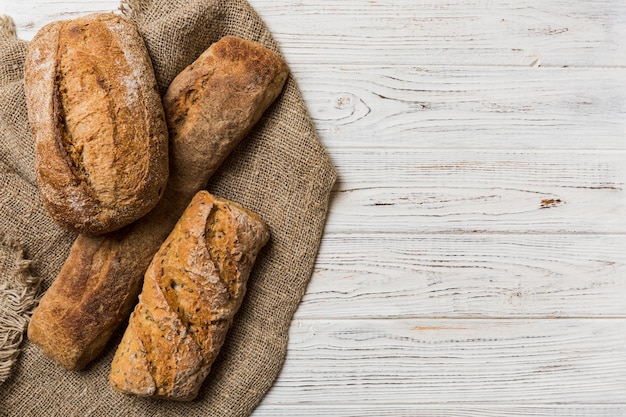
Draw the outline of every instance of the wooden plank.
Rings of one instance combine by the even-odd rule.
[[[369,149],[334,149],[331,157],[339,170],[339,180],[334,193],[327,225],[327,232],[435,233],[448,232],[549,233],[626,233],[626,225],[621,219],[626,218],[626,194],[623,187],[626,181],[626,154],[622,152],[582,151],[528,151],[418,150],[409,148],[392,150],[373,148]]]
[[[302,319],[364,319],[437,317],[456,318],[481,317],[543,318],[556,317],[626,317],[626,235],[482,235],[330,234],[323,240],[313,276],[295,318]]]
[[[318,130],[326,146],[331,150],[337,147],[383,147],[499,149],[626,149],[626,68],[591,69],[474,67],[342,66],[316,66],[314,70],[303,64],[294,72]]]
[[[366,64],[382,65],[395,64],[420,65],[437,64],[444,65],[573,66],[613,66],[626,64],[626,3],[621,0],[597,0],[592,2],[561,0],[455,0],[444,1],[426,0],[283,0],[251,0],[251,4],[256,8],[280,43],[289,61],[301,63]]]
[[[22,39],[27,40],[31,40],[38,30],[46,24],[56,20],[61,20],[70,19],[90,13],[117,11],[120,1],[118,0],[91,0],[87,2],[80,0],[46,1],[38,0],[28,0],[10,1],[6,0],[0,6],[0,15],[8,15],[15,21],[18,36]]]
[[[343,417],[460,417],[600,417],[624,417],[626,413],[626,406],[622,405],[558,405],[544,406],[522,405],[517,404],[504,406],[494,405],[443,405],[421,404],[419,406],[401,403],[400,399],[392,403],[383,405],[373,405],[368,402],[360,405],[312,405],[308,404],[294,405],[267,404],[263,402],[253,413],[253,417],[318,417],[322,416]]]
[[[489,0],[416,1],[412,0],[249,0],[266,22],[291,63],[307,65],[325,63],[341,64],[474,65],[543,66],[626,66],[626,4],[620,0],[598,0],[591,2],[572,2],[565,0]],[[18,22],[19,35],[29,40],[39,28],[49,21],[89,12],[116,10],[119,2],[115,0],[95,0],[85,4],[79,0],[44,3],[40,0],[22,0],[3,4],[0,13],[12,15]]]
[[[339,409],[345,406],[367,406],[399,403],[407,405],[436,404],[530,404],[537,405],[560,404],[601,404],[626,405],[626,319],[550,320],[388,320],[296,320],[290,331],[290,348],[284,369],[263,403],[272,404],[326,406],[333,403]]]

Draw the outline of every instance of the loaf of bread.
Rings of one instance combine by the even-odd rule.
[[[128,326],[113,361],[109,380],[114,388],[125,393],[183,401],[194,400],[223,343],[234,316],[242,303],[249,274],[259,251],[269,238],[269,232],[265,224],[255,214],[232,202],[216,198],[204,190],[197,194],[155,256],[146,272],[139,301],[130,317]]]
[[[54,22],[42,28],[29,45],[25,63],[25,88],[29,119],[35,140],[37,182],[45,208],[57,223],[77,233],[100,234],[116,230],[142,217],[156,205],[164,192],[168,176],[168,146],[167,127],[152,65],[142,38],[131,21],[117,14],[101,13],[66,21]]]
[[[228,35],[221,39],[200,55],[197,60],[182,71],[171,83],[163,99],[171,135],[176,137],[176,146],[171,152],[172,179],[168,186],[187,194],[195,194],[200,179],[204,179],[207,172],[214,172],[239,141],[260,118],[282,89],[288,74],[287,66],[279,56],[259,44]],[[209,166],[203,153],[214,155]],[[224,140],[219,137],[238,137],[236,141]]]
[[[165,97],[165,114],[170,123],[170,175],[164,196],[152,211],[136,222],[116,232],[102,236],[79,235],[72,247],[68,257],[55,281],[46,292],[35,310],[28,328],[28,338],[41,347],[45,354],[69,369],[80,369],[99,354],[115,329],[129,314],[137,299],[144,274],[152,258],[195,194],[206,186],[209,178],[225,158],[246,135],[265,110],[279,94],[288,75],[287,65],[278,55],[259,44],[238,38],[228,37],[216,42],[200,58],[173,80]]]

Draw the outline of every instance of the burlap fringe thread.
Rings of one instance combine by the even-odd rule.
[[[32,312],[37,303],[40,290],[41,279],[31,275],[30,268],[31,261],[25,258],[23,247],[16,241],[4,238],[0,243],[0,385],[7,379],[20,351],[20,346]]]
[[[131,5],[129,0],[121,0],[118,8],[123,15],[131,20],[138,12],[145,12],[146,8],[143,2],[135,1],[133,5]]]
[[[15,362],[20,352],[20,346],[31,314],[38,301],[38,296],[40,291],[41,279],[32,276],[29,269],[31,261],[25,258],[24,248],[16,240],[0,235],[0,384],[6,381]],[[17,37],[13,20],[8,16],[0,16],[0,37]]]
[[[4,15],[0,15],[0,37],[17,37],[14,23],[12,19],[8,16]]]

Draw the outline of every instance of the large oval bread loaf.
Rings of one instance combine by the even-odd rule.
[[[258,253],[269,239],[269,230],[262,220],[253,213],[233,202],[215,197],[202,190],[195,197],[153,259],[145,275],[143,289],[112,363],[110,382],[115,389],[130,394],[183,401],[195,398],[223,344],[228,330],[244,298],[247,280]]]
[[[156,205],[164,192],[168,174],[167,127],[152,65],[142,38],[131,21],[117,14],[103,12],[72,20],[51,23],[40,30],[29,45],[25,65],[25,88],[29,118],[35,141],[37,181],[45,207],[55,221],[70,230],[81,233],[101,234],[118,229],[142,217]]]
[[[165,112],[170,123],[170,175],[164,196],[152,211],[136,222],[116,232],[97,236],[82,234],[76,239],[59,274],[34,311],[28,330],[28,338],[40,347],[45,354],[69,369],[81,369],[100,353],[118,325],[128,317],[140,291],[143,277],[152,258],[168,235],[195,194],[207,185],[207,181],[227,156],[246,135],[280,93],[288,75],[287,65],[280,56],[260,44],[239,38],[225,37],[212,45],[205,53],[173,80],[165,97]]]

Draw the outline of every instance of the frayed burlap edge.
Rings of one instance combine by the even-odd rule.
[[[0,236],[0,385],[8,378],[19,354],[23,336],[33,309],[37,303],[41,281],[42,280],[31,275],[30,270],[31,261],[26,259],[23,247],[18,241],[6,236]],[[17,37],[15,25],[12,19],[8,16],[0,16],[0,38]]]
[[[0,37],[16,37],[15,25],[11,17],[4,15],[0,15]]]
[[[144,2],[138,1],[134,1],[131,6],[131,0],[121,0],[118,8],[124,16],[131,19],[136,16],[140,12],[145,11],[145,7]]]
[[[37,303],[40,290],[41,279],[33,276],[30,272],[31,261],[26,258],[22,245],[14,239],[2,237],[0,241],[0,385],[9,377],[12,368],[20,352],[20,346],[32,312]]]

